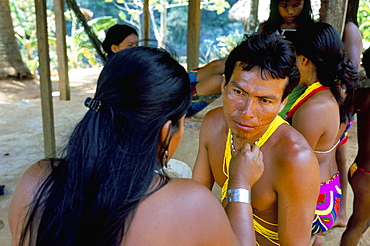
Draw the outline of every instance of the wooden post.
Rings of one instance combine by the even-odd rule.
[[[55,147],[54,118],[53,115],[53,104],[51,95],[52,91],[50,75],[50,66],[49,64],[50,60],[49,56],[48,35],[47,29],[46,6],[46,0],[35,0],[36,20],[37,39],[38,45],[38,50],[40,74],[40,86],[41,96],[42,116],[43,122],[44,144],[44,151],[45,157],[54,157],[56,148]]]
[[[60,95],[60,100],[70,100],[70,90],[68,72],[68,67],[66,39],[66,28],[64,12],[64,0],[54,0],[55,23],[56,27],[56,42],[58,62],[59,87]]]
[[[161,40],[160,45],[163,47],[165,47],[166,41],[167,28],[166,26],[167,14],[167,10],[166,5],[164,0],[161,0],[161,4],[163,9],[163,13],[162,11],[160,15],[160,19],[161,27],[160,25],[161,31]]]
[[[200,9],[200,0],[189,0],[188,13],[188,26],[187,49],[187,68],[188,70],[193,69],[198,67],[199,61],[199,57],[200,35],[200,18],[201,14]]]
[[[346,17],[348,0],[329,0],[327,4],[325,16],[325,22],[326,22],[333,26],[337,31],[341,37],[343,36],[345,21]]]
[[[149,43],[150,35],[150,19],[149,4],[149,0],[143,0],[143,37],[145,41],[144,44],[146,47]]]

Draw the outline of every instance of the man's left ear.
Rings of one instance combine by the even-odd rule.
[[[287,102],[288,98],[288,95],[283,101],[280,106],[278,114],[279,113],[284,109],[284,108]]]
[[[223,93],[225,89],[226,85],[226,81],[224,77],[222,84],[221,82],[221,93]]]

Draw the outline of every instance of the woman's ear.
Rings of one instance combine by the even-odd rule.
[[[298,63],[299,61],[300,65],[305,66],[307,66],[307,64],[308,64],[310,60],[304,56],[303,55],[299,55],[298,58]]]
[[[117,53],[119,50],[118,46],[114,44],[112,46],[111,44],[111,49],[113,53]]]
[[[163,143],[168,135],[169,135],[169,132],[168,132],[170,128],[170,125],[173,123],[171,122],[173,121],[169,120],[162,126],[160,138],[159,140],[160,142],[159,144]]]

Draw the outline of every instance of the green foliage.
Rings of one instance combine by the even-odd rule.
[[[37,41],[36,30],[36,20],[34,2],[32,1],[20,1],[10,0],[10,6],[13,22],[15,34],[19,44],[22,57],[26,65],[30,70],[32,74],[36,75],[36,70],[39,66],[38,59]],[[55,26],[49,24],[53,22],[54,17],[49,10],[47,20],[49,29],[48,32],[53,34],[52,28]],[[49,43],[51,47],[55,47],[55,37],[50,36],[49,39]],[[50,58],[54,57],[53,52],[50,52]]]
[[[237,31],[236,30],[234,34],[230,34],[226,36],[222,36],[217,38],[218,44],[217,44],[219,52],[221,57],[227,57],[232,50],[242,41],[244,35],[240,33]]]
[[[370,47],[370,2],[367,0],[360,0],[359,10],[358,13],[358,17],[359,29],[362,35],[364,46],[365,50],[366,49]]]
[[[226,58],[232,50],[234,48],[240,43],[244,35],[240,33],[236,30],[235,32],[226,36],[221,36],[217,38],[216,39],[217,42],[207,39],[203,41],[200,45],[201,45],[200,50],[200,55],[199,60],[200,64],[206,64],[213,60],[224,58]]]
[[[83,27],[79,24],[73,13],[69,13],[65,14],[70,18],[72,24],[71,27],[71,35],[66,37],[68,58],[69,62],[69,66],[74,68],[81,67],[94,66],[96,67],[100,65],[97,58],[97,53],[95,49],[91,43],[88,36],[85,32]],[[117,19],[113,19],[112,17],[108,16],[101,16],[103,17],[94,18],[87,23],[92,29],[97,36],[100,41],[104,40],[105,36],[105,30],[117,23]]]
[[[39,66],[38,59],[38,51],[36,31],[36,21],[34,1],[22,1],[10,0],[10,5],[14,28],[15,34],[19,44],[22,57],[30,71],[35,75]],[[74,14],[68,11],[65,14],[67,21],[71,21],[71,30],[68,32],[71,34],[66,37],[69,66],[73,68],[79,67],[96,66],[101,66],[98,62],[97,55],[95,50],[84,31],[83,27],[78,24]],[[53,11],[47,9],[48,39],[49,45],[50,65],[52,69],[57,67],[56,41],[55,34],[55,17]],[[105,30],[117,23],[117,20],[109,16],[107,17],[102,16],[91,20],[88,23],[101,41],[105,38]]]
[[[151,25],[150,23],[151,33],[155,35],[155,39],[160,40],[162,39],[160,29],[161,31],[160,15],[165,14],[167,19],[166,30],[167,30],[166,39],[171,45],[175,44],[176,48],[180,48],[180,52],[183,53],[183,48],[185,40],[187,27],[187,18],[188,14],[187,12],[188,0],[149,0],[149,10],[151,18]],[[108,3],[113,3],[116,8],[120,11],[119,16],[124,22],[137,28],[140,32],[141,20],[143,12],[143,4],[142,0],[129,0],[125,1],[115,0],[104,0]],[[210,24],[214,24],[207,21],[207,17],[203,17],[209,13],[213,13],[214,16],[218,16],[222,14],[227,14],[225,10],[231,7],[227,0],[201,0],[201,8],[205,11],[202,11],[202,21],[205,18],[205,23]],[[214,23],[217,28],[206,28],[206,32],[204,39],[207,39],[208,33],[212,33],[212,37],[217,36],[214,32],[222,33],[222,28],[216,23]],[[218,22],[218,18],[213,18],[214,22]],[[219,18],[224,22],[226,18]]]

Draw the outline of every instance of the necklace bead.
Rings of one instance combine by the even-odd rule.
[[[232,151],[235,152],[236,150],[234,143],[233,134],[231,131],[231,139],[230,139]],[[260,138],[254,142],[254,145],[256,145],[261,138]]]

